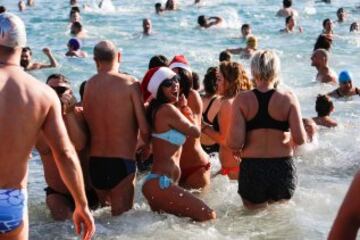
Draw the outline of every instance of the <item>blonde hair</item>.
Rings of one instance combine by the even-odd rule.
[[[227,97],[233,97],[240,91],[248,90],[252,88],[252,86],[251,82],[248,77],[244,68],[241,64],[236,62],[225,61],[221,63],[219,67],[219,71],[223,74],[224,78],[227,83],[227,87],[225,90],[224,96]]]
[[[280,73],[280,60],[276,53],[274,51],[270,50],[262,50],[256,52],[251,61],[251,70],[252,76],[256,79],[261,81],[270,82],[279,81]]]
[[[257,39],[257,38],[253,36],[249,36],[251,37],[248,37],[247,42],[247,46],[253,48],[251,49],[256,49],[258,44]]]

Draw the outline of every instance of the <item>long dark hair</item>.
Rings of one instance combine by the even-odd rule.
[[[169,101],[169,100],[164,94],[162,88],[162,83],[159,87],[156,98],[153,98],[150,103],[147,109],[146,114],[146,118],[148,122],[153,129],[154,126],[154,122],[155,116],[160,107],[164,104],[168,103]]]
[[[193,87],[193,82],[192,73],[182,68],[177,68],[178,70],[179,81],[180,87],[180,92],[184,94],[186,98],[188,98],[190,91]]]

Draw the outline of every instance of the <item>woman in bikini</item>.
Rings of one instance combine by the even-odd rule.
[[[199,136],[188,136],[184,145],[180,160],[181,172],[181,177],[179,183],[182,187],[189,189],[203,189],[210,185],[210,165],[209,158],[205,151],[202,149]],[[199,129],[201,125],[202,110],[203,108],[201,99],[199,93],[192,88],[193,84],[192,79],[192,72],[188,62],[184,56],[180,55],[176,55],[168,66],[179,75],[180,93],[184,95],[194,117],[194,123]]]
[[[142,89],[146,89],[143,97],[148,98],[150,94],[153,98],[147,110],[147,118],[153,130],[152,136],[153,158],[154,160],[151,172],[145,179],[142,191],[150,206],[153,211],[162,211],[184,217],[189,217],[197,221],[205,221],[217,218],[215,212],[207,206],[204,202],[197,198],[189,192],[178,186],[178,182],[181,176],[180,163],[180,158],[182,150],[182,146],[185,142],[187,137],[199,137],[200,133],[199,127],[195,124],[191,112],[187,106],[185,105],[186,101],[179,101],[183,104],[177,108],[175,105],[179,100],[179,83],[175,72],[166,67],[152,68],[147,72],[142,83]]]
[[[239,159],[233,155],[233,152],[227,148],[225,140],[227,135],[230,122],[231,108],[236,94],[241,91],[245,91],[251,89],[251,83],[242,65],[238,63],[225,61],[220,64],[217,74],[217,89],[218,93],[221,97],[221,106],[213,121],[212,125],[203,122],[202,132],[210,137],[220,145],[219,157],[221,164],[221,170],[219,171],[222,175],[226,175],[231,179],[237,179],[239,172]]]

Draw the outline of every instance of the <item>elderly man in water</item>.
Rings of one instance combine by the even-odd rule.
[[[120,73],[118,69],[121,56],[115,45],[109,41],[101,41],[94,47],[94,60],[96,64],[97,73],[89,79],[86,85],[83,102],[84,111],[84,115],[90,131],[90,157],[89,161],[90,179],[93,186],[96,190],[102,203],[108,202],[111,206],[112,215],[119,215],[132,208],[134,199],[136,168],[135,155],[135,149],[137,142],[139,130],[143,140],[146,144],[149,140],[149,127],[146,120],[144,106],[141,95],[139,82],[132,76]]]

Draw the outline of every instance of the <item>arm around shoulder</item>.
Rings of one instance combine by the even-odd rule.
[[[169,125],[173,128],[179,131],[188,136],[196,138],[200,136],[200,128],[196,126],[196,125],[192,123],[183,115],[181,111],[174,106],[170,104],[167,104],[167,106],[164,106],[166,113],[165,115],[169,122]]]

